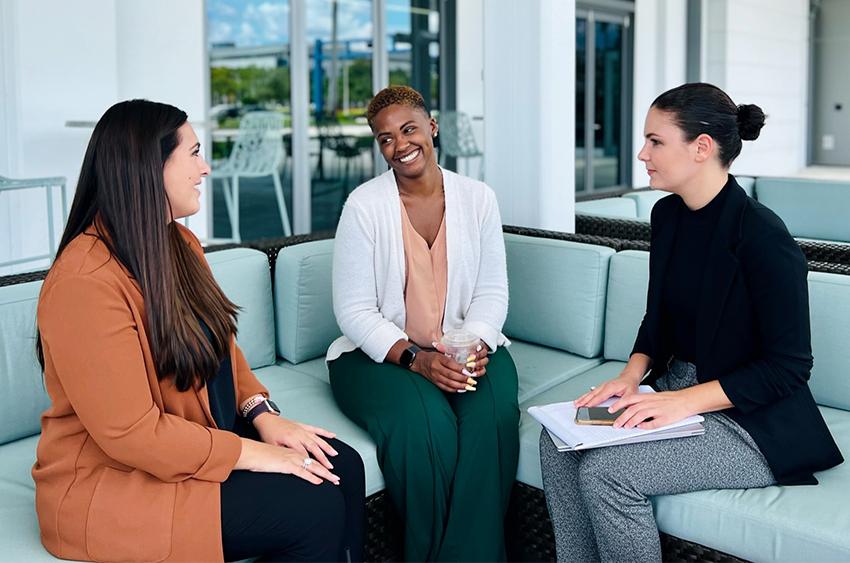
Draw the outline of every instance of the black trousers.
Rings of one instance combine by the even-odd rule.
[[[233,471],[228,479],[221,484],[221,508],[222,538],[225,560],[230,561],[258,557],[265,561],[362,561],[365,529],[365,477],[363,464],[358,452],[344,443],[336,439],[328,441],[339,454],[331,459],[334,466],[333,472],[341,478],[338,486],[326,481],[317,486],[292,475],[243,471]],[[253,427],[238,423],[234,431],[244,437],[259,439]]]

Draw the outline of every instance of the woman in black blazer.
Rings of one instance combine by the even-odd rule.
[[[727,169],[741,151],[742,140],[756,140],[766,117],[755,105],[736,106],[725,92],[709,84],[685,84],[660,95],[652,104],[645,123],[645,143],[637,158],[646,164],[651,187],[673,193],[656,204],[651,215],[652,232],[647,307],[630,359],[620,375],[576,399],[575,406],[595,406],[612,397],[620,397],[609,410],[624,409],[614,426],[654,428],[702,413],[707,431],[703,436],[559,454],[545,432],[541,436],[541,457],[546,495],[555,530],[559,560],[660,560],[660,543],[648,496],[711,489],[818,483],[812,473],[827,469],[843,461],[807,385],[813,360],[811,355],[806,259],[780,219],[770,210],[747,196]],[[660,392],[640,395],[638,385],[650,369],[646,381]]]

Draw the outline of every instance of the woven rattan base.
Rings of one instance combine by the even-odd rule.
[[[555,541],[552,527],[542,490],[517,482],[514,487],[505,524],[506,541],[509,560],[527,562],[555,562]],[[403,557],[403,531],[400,519],[391,505],[385,491],[370,496],[366,501],[367,515],[367,534],[365,550],[366,560],[379,562],[392,561],[401,561]],[[661,533],[661,542],[664,561],[679,562],[741,562],[742,560],[704,546]]]

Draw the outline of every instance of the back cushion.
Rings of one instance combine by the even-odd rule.
[[[739,185],[746,193],[749,197],[754,197],[755,178],[746,176],[736,176],[735,178]]]
[[[649,221],[651,217],[651,212],[653,207],[657,201],[669,195],[671,193],[657,190],[648,190],[625,194],[621,197],[635,200],[637,211],[637,218],[644,221]]]
[[[43,376],[35,354],[36,334],[35,318],[38,299],[42,281],[0,287],[0,444],[40,433],[40,414],[49,407],[50,402],[43,383]]]
[[[615,251],[607,247],[511,234],[505,234],[510,299],[508,316],[503,330],[507,336],[560,349],[586,357],[597,357],[601,352],[609,261]]]
[[[334,241],[330,239],[300,244],[283,248],[278,255],[275,268],[275,308],[277,319],[277,346],[279,355],[295,364],[324,355],[331,342],[341,334],[333,312],[332,293],[332,262]]]
[[[604,357],[608,360],[628,361],[636,338],[639,327],[645,313],[649,275],[649,253],[641,251],[622,251],[611,257],[608,282],[608,295],[606,309],[604,348]]]
[[[629,198],[613,197],[575,203],[575,213],[598,216],[618,217],[632,219],[637,219],[637,207],[635,201]]]
[[[756,196],[759,202],[771,209],[782,219],[793,236],[798,237],[850,242],[850,222],[847,217],[847,211],[850,207],[850,183],[805,179],[759,177],[756,181]]]
[[[238,326],[237,341],[252,369],[272,365],[276,359],[274,341],[274,317],[271,290],[271,279],[267,255],[259,251],[245,248],[234,249],[211,252],[205,255],[209,263],[215,278],[228,298],[241,308],[238,317]]]
[[[811,320],[812,350],[814,358],[814,366],[809,384],[817,402],[822,405],[850,410],[850,321],[850,276],[817,272],[810,272],[809,277],[809,289]]]

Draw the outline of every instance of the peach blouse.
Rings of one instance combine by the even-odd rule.
[[[447,260],[445,212],[435,240],[430,248],[425,240],[414,228],[403,204],[401,206],[402,229],[406,268],[404,293],[406,314],[405,331],[411,341],[423,348],[432,348],[432,342],[439,341],[443,334],[442,327],[446,301],[447,287]]]

